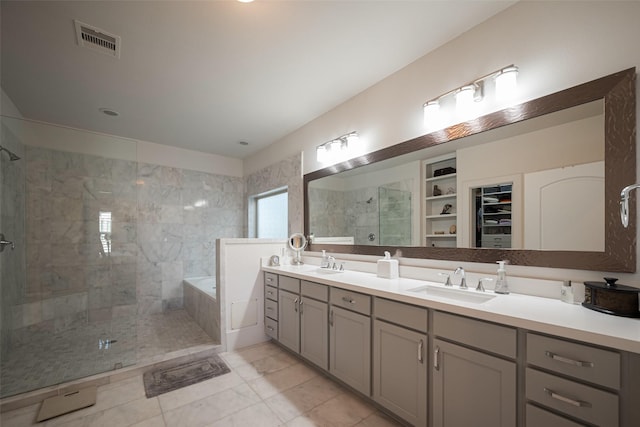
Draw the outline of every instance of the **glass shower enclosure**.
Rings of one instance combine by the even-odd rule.
[[[85,153],[62,151],[26,144],[40,137],[22,120],[2,116],[1,131],[3,150],[0,154],[0,231],[15,246],[5,245],[0,255],[1,325],[0,397],[5,397],[123,367],[136,363],[136,275],[137,246],[136,241],[137,198],[136,187],[136,143],[120,147],[115,153],[105,146],[103,152]],[[54,138],[56,134],[53,128],[48,136]]]

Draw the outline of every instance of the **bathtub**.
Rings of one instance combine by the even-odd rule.
[[[194,320],[216,343],[220,343],[220,310],[217,298],[216,280],[215,276],[207,276],[201,277],[187,278],[183,280],[183,297],[185,310]]]

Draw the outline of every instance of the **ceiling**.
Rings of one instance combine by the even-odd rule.
[[[236,158],[252,155],[398,70],[513,4],[515,1],[415,1],[275,1],[257,0],[251,4],[234,1],[1,1],[1,85],[25,118]],[[74,19],[121,37],[120,59],[77,46]],[[105,107],[121,113],[115,118],[98,111]]]

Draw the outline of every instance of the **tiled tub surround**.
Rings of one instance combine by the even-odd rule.
[[[26,244],[19,245],[25,256],[26,267],[2,268],[3,282],[3,316],[10,316],[9,321],[2,323],[2,382],[2,397],[86,376],[119,366],[135,364],[141,352],[136,349],[136,332],[140,325],[161,321],[162,313],[183,307],[182,280],[185,276],[215,275],[216,238],[242,235],[244,186],[243,179],[118,159],[25,146],[22,159],[16,163],[25,168],[25,176],[16,183],[24,183],[24,206],[3,203],[3,222],[9,213],[25,220]],[[144,344],[143,357],[151,356],[148,351],[163,352],[161,343],[156,342],[151,346]],[[100,340],[116,340],[106,353],[100,347]],[[22,383],[8,377],[26,371]],[[110,230],[100,223],[101,213],[103,220],[110,217]],[[12,188],[3,179],[3,198],[7,188]],[[26,271],[26,280],[19,280],[20,274]],[[201,343],[182,342],[185,347]],[[20,253],[17,248],[12,257]]]
[[[184,306],[186,311],[191,317],[216,343],[220,343],[220,308],[216,293],[216,277],[207,276],[206,277],[186,278],[183,283]]]

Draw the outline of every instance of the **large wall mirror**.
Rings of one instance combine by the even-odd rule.
[[[606,271],[634,272],[636,267],[635,220],[628,229],[622,227],[619,217],[620,189],[636,181],[636,153],[635,69],[628,69],[599,79],[438,131],[305,175],[305,235],[313,235],[309,248],[315,251],[326,249],[333,252],[378,255],[387,250],[395,254],[399,249],[403,257],[482,262],[507,259],[511,264]]]

